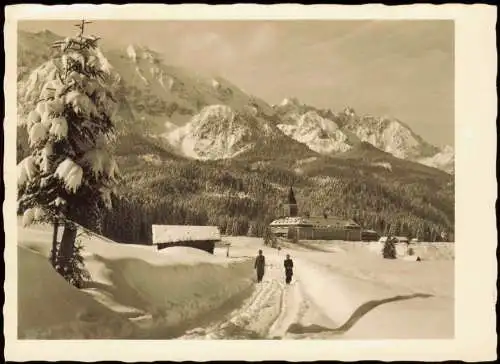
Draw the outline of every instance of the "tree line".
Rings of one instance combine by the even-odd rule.
[[[129,163],[122,186],[114,200],[114,208],[103,215],[103,233],[110,238],[127,243],[151,244],[151,224],[214,225],[219,227],[223,235],[246,235],[262,237],[269,223],[283,214],[283,204],[286,200],[288,187],[294,185],[300,211],[320,216],[326,207],[336,216],[354,220],[364,228],[376,230],[381,235],[404,235],[428,241],[439,241],[443,232],[451,241],[454,231],[453,198],[446,186],[431,192],[432,185],[414,184],[401,184],[387,179],[383,181],[368,178],[324,177],[299,176],[288,169],[270,166],[253,170],[248,166],[228,163],[189,161],[170,161],[161,166],[144,166],[144,163]]]

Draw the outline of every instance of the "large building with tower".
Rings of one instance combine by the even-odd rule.
[[[277,219],[271,222],[270,227],[273,234],[277,236],[287,237],[291,239],[295,238],[307,240],[334,240],[361,241],[361,226],[352,220],[346,220],[333,216],[329,216],[326,212],[321,216],[304,216],[300,215],[294,192],[292,187],[290,187],[288,199],[284,205],[283,217]]]

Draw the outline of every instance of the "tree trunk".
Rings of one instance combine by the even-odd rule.
[[[57,266],[56,265],[57,255],[57,236],[59,224],[56,220],[53,225],[53,235],[52,242],[51,261],[53,267]]]
[[[71,275],[71,268],[69,263],[74,254],[77,231],[76,227],[70,223],[65,223],[64,229],[59,251],[58,257],[58,261],[60,268],[60,273],[65,273]]]

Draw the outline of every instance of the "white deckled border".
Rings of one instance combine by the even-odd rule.
[[[493,360],[496,356],[495,304],[496,300],[496,246],[497,236],[495,219],[496,181],[495,177],[496,157],[496,41],[495,34],[496,8],[492,6],[463,4],[386,6],[380,5],[335,6],[331,5],[235,5],[215,6],[191,5],[59,5],[55,6],[27,5],[8,6],[5,10],[5,25],[6,69],[4,87],[6,97],[4,131],[4,179],[5,183],[4,222],[6,239],[4,257],[6,269],[4,318],[5,352],[6,360],[76,360],[80,361],[117,360],[128,362],[162,360],[189,360],[198,361],[235,359],[251,361],[268,360],[304,361],[311,360],[403,360],[434,361],[449,360],[482,361]],[[17,21],[31,19],[96,19],[148,20],[269,19],[282,20],[305,19],[337,20],[346,19],[451,19],[455,21],[456,36],[455,123],[456,143],[456,335],[454,340],[306,341],[153,341],[17,341],[17,235],[15,210],[16,202],[15,150]]]

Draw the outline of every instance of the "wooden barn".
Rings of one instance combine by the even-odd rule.
[[[214,254],[215,243],[221,241],[221,235],[217,226],[202,226],[180,225],[152,225],[152,241],[153,245],[156,245],[158,250],[164,249],[170,247],[179,246],[195,248]]]

